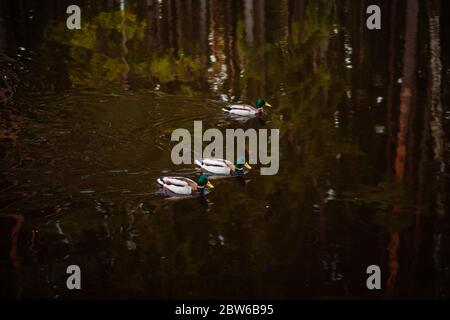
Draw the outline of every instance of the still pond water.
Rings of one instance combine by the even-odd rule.
[[[182,298],[191,299],[238,298],[274,299],[329,298],[450,298],[450,229],[448,183],[449,58],[449,8],[447,1],[372,1],[382,8],[382,30],[367,31],[364,1],[221,1],[215,0],[111,1],[54,1],[3,1],[0,5],[1,121],[0,148],[0,297],[16,299]],[[280,128],[280,171],[274,176],[260,176],[258,164],[244,177],[214,181],[216,188],[204,199],[173,200],[159,196],[155,179],[163,175],[196,176],[192,166],[171,163],[171,132],[178,127],[193,130],[193,120],[202,120],[204,128]],[[228,102],[251,102],[262,96],[274,106],[264,120],[238,121],[219,111]],[[75,2],[82,8],[82,30],[69,31],[65,28],[66,7]],[[82,269],[82,291],[66,290],[66,268],[73,263]],[[379,264],[382,272],[382,290],[368,291],[366,267]]]

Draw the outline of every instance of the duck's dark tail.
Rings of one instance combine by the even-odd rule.
[[[165,185],[164,184],[163,177],[161,177],[157,179],[158,184],[161,186]]]

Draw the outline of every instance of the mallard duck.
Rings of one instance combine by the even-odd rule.
[[[259,98],[256,102],[256,108],[250,105],[244,104],[233,104],[229,105],[222,109],[222,110],[231,114],[233,114],[241,116],[253,116],[261,114],[264,112],[264,107],[271,107],[271,105],[261,98]]]
[[[195,160],[196,165],[203,171],[211,174],[231,176],[236,175],[240,175],[244,174],[244,168],[251,169],[250,165],[242,159],[238,159],[235,164],[228,160],[212,158],[207,158],[202,160]]]
[[[215,187],[208,181],[207,175],[200,175],[197,183],[190,179],[185,177],[162,177],[157,179],[157,181],[161,186],[164,190],[168,190],[173,193],[177,195],[205,195],[205,188],[211,189]]]

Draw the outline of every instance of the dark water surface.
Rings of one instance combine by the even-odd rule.
[[[30,1],[2,0],[0,4],[0,297],[23,298],[259,298],[450,298],[450,234],[448,169],[449,143],[450,10],[448,1],[369,1],[382,9],[382,30],[369,31],[365,26],[367,1],[284,0],[274,1],[163,0],[159,1]],[[193,130],[193,120],[203,120],[203,128],[280,128],[280,170],[276,176],[260,176],[258,164],[245,178],[215,180],[215,190],[205,199],[172,200],[159,196],[155,179],[162,175],[196,176],[192,166],[171,163],[171,132],[178,127]],[[254,101],[261,95],[274,106],[265,120],[236,121],[219,111],[229,101]],[[65,28],[66,8],[73,3],[82,8],[82,30],[70,31]],[[66,289],[66,268],[73,263],[82,269],[82,291],[71,291]],[[379,264],[382,274],[382,290],[368,291],[366,267]]]

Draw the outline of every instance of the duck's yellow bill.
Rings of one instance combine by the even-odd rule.
[[[253,168],[246,162],[244,165],[245,168],[249,170]]]
[[[266,107],[273,107],[268,103],[266,101],[265,106]]]
[[[206,185],[206,187],[208,187],[210,189],[214,188],[214,187],[211,182],[208,181]]]

